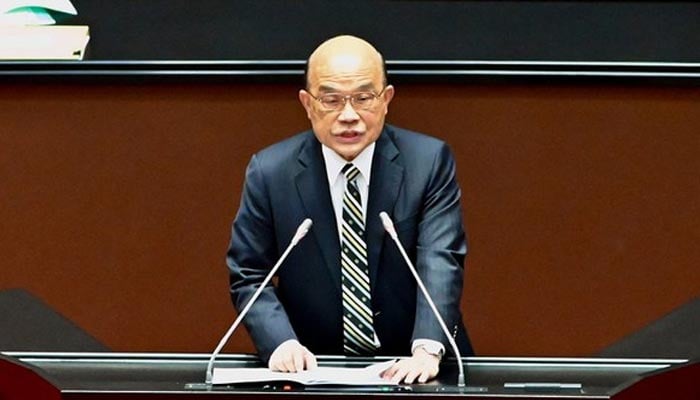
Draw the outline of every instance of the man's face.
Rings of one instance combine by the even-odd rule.
[[[349,50],[332,48],[311,58],[309,65],[307,90],[299,91],[299,98],[306,111],[314,132],[319,141],[329,147],[346,160],[351,161],[364,149],[378,138],[382,130],[389,103],[393,97],[394,91],[392,86],[384,87],[383,67],[380,56],[373,49],[353,48]],[[369,92],[379,95],[368,109],[358,106],[353,107],[349,98],[341,98],[361,92]],[[340,94],[340,102],[343,107],[338,110],[328,110],[318,99],[329,94]]]

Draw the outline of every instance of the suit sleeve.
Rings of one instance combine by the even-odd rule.
[[[240,312],[259,287],[279,257],[277,241],[273,225],[269,194],[263,169],[258,158],[254,155],[247,168],[240,208],[232,226],[232,237],[226,259],[230,274],[230,291],[233,303]],[[244,321],[261,358],[266,362],[278,345],[287,340],[297,339],[288,317],[278,298],[274,285],[268,285],[250,309]]]
[[[436,155],[428,178],[418,230],[416,257],[416,267],[420,276],[433,299],[451,334],[461,325],[460,302],[463,284],[464,260],[467,252],[466,237],[463,226],[460,202],[461,193],[456,178],[455,162],[447,145],[443,143]],[[441,329],[437,320],[420,290],[417,290],[416,317],[414,326],[413,339],[429,339],[441,342],[448,349],[450,348],[447,339]]]

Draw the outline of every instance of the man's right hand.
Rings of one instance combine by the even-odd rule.
[[[268,366],[270,370],[282,372],[299,372],[305,370],[316,368],[317,364],[314,354],[296,340],[292,339],[284,342],[277,347],[272,354],[269,360]]]

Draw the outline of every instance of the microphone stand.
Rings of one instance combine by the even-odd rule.
[[[445,334],[450,345],[456,357],[459,371],[457,382],[458,387],[465,387],[465,379],[464,368],[461,355],[454,339],[450,334],[443,319],[437,309],[432,298],[425,287],[414,266],[407,254],[398,237],[392,221],[386,212],[382,211],[380,215],[384,228],[394,241],[413,275],[419,287],[438,321],[441,328]]]
[[[188,383],[185,388],[192,389],[212,388],[213,368],[215,359],[248,312],[251,307],[257,299],[291,251],[296,245],[306,234],[312,225],[312,220],[308,218],[301,223],[287,248],[256,291],[248,301],[243,309],[238,315],[229,329],[220,341],[211,355],[207,365],[205,380],[204,384],[198,383]]]

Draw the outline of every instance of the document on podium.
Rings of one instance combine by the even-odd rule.
[[[267,382],[278,382],[282,381],[298,383],[304,385],[346,385],[379,386],[398,385],[399,381],[389,381],[381,378],[381,373],[391,367],[397,360],[393,359],[385,362],[377,363],[361,368],[320,367],[295,373],[277,372],[272,371],[267,368],[215,368],[213,372],[212,383],[216,385]]]

